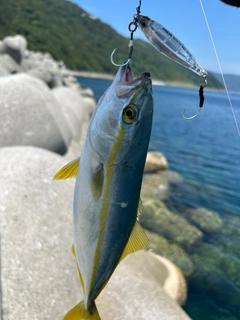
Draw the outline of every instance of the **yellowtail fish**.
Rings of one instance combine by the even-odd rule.
[[[91,118],[81,156],[64,167],[55,175],[55,179],[63,179],[76,176],[73,210],[73,230],[74,242],[73,251],[76,256],[80,280],[84,296],[84,300],[67,313],[64,320],[83,319],[96,320],[100,318],[95,304],[95,300],[108,281],[119,262],[127,255],[146,246],[148,242],[147,237],[137,221],[138,210],[142,178],[152,125],[153,103],[151,78],[149,73],[144,73],[134,80],[130,62],[120,68],[112,84],[100,99]]]

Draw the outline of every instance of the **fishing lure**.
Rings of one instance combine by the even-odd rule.
[[[199,76],[206,77],[207,73],[201,65],[197,61],[190,52],[172,33],[159,23],[153,20],[146,16],[139,15],[137,19],[137,25],[141,30],[154,47],[161,53],[167,57],[198,74]]]
[[[146,16],[140,15],[141,0],[139,1],[139,5],[136,9],[138,13],[133,16],[133,21],[130,23],[128,28],[130,32],[129,53],[128,60],[124,64],[124,65],[128,63],[131,59],[133,50],[133,34],[136,30],[138,26],[146,37],[155,48],[162,54],[176,62],[192,71],[202,77],[202,80],[200,84],[199,95],[199,111],[193,116],[189,117],[185,117],[186,109],[184,109],[183,116],[185,119],[190,120],[194,118],[198,115],[202,108],[204,103],[204,94],[203,90],[207,83],[207,77],[208,73],[204,69],[197,61],[187,48],[185,47],[183,43],[168,30],[163,26],[159,23],[153,20]],[[116,49],[115,48],[111,55],[111,60],[113,64],[117,66],[121,66],[122,65],[115,64],[113,60],[113,55]]]
[[[196,117],[199,113],[203,105],[204,101],[204,97],[203,90],[207,83],[206,79],[208,74],[204,69],[197,61],[187,48],[180,42],[178,38],[173,35],[172,33],[159,23],[153,20],[146,16],[139,15],[135,17],[137,26],[139,27],[146,37],[157,50],[164,55],[169,58],[192,71],[201,76],[203,80],[202,80],[199,91],[199,97],[200,99],[198,112],[193,116],[188,118],[185,116],[186,110],[184,110],[183,115],[184,119],[190,120]]]

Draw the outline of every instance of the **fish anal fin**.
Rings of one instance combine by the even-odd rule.
[[[90,310],[86,310],[83,301],[82,301],[69,311],[65,316],[63,320],[101,320],[97,309],[95,303],[92,305]]]
[[[82,287],[83,293],[85,292],[85,287],[82,275],[78,265],[77,263],[78,271],[78,273]],[[72,253],[76,259],[76,255],[74,246],[73,244],[71,249]]]
[[[75,258],[76,258],[76,255],[74,245],[72,245],[71,251]]]
[[[66,165],[58,171],[55,175],[53,179],[55,180],[62,179],[74,178],[77,176],[80,163],[80,157],[77,158]]]
[[[149,240],[143,229],[140,225],[138,221],[136,221],[136,222],[130,236],[128,241],[121,256],[119,260],[119,264],[127,255],[139,250],[143,249],[145,247],[149,244]]]

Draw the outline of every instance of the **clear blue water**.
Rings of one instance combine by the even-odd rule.
[[[173,196],[169,202],[169,206],[179,211],[184,207],[204,207],[219,213],[224,220],[226,231],[215,235],[210,239],[205,239],[211,250],[220,250],[218,255],[219,259],[214,266],[215,273],[210,271],[210,267],[204,268],[196,266],[196,271],[199,281],[210,280],[212,287],[202,286],[196,281],[196,277],[188,279],[188,300],[184,307],[187,313],[195,320],[204,319],[240,319],[240,248],[238,254],[238,249],[240,242],[240,195],[239,190],[240,168],[240,140],[226,94],[222,92],[205,91],[205,103],[198,117],[188,122],[182,118],[183,109],[187,108],[186,115],[190,116],[196,113],[198,109],[198,90],[163,86],[154,86],[153,91],[155,106],[152,133],[149,149],[162,151],[167,158],[171,169],[181,174],[184,178],[186,191],[183,197]],[[92,87],[97,101],[112,81],[94,79],[79,78],[82,87]],[[240,125],[240,95],[230,95],[237,121]]]

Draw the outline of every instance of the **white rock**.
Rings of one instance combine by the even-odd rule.
[[[4,68],[4,67],[0,65],[0,77],[6,76],[11,74]]]
[[[3,42],[5,46],[5,53],[9,54],[16,62],[20,64],[24,56],[25,51],[27,47],[27,40],[21,35],[18,35],[14,36],[9,36],[3,39]]]
[[[10,55],[6,54],[1,54],[0,57],[0,65],[6,69],[9,73],[15,73],[23,71],[22,67],[11,58]]]
[[[76,265],[71,253],[72,237],[72,203],[74,180],[60,181],[53,181],[53,176],[66,162],[61,156],[43,149],[32,147],[9,147],[0,149],[0,213],[1,221],[0,225],[1,239],[1,289],[3,316],[3,320],[20,319],[36,319],[40,320],[51,319],[62,319],[67,310],[72,307],[72,302],[79,299],[78,276],[76,270]]]
[[[97,306],[102,320],[158,320],[191,320],[175,301],[164,291],[163,287],[166,281],[170,282],[169,268],[160,261],[157,256],[143,251],[139,251],[132,254],[127,257],[122,261],[114,272],[109,282],[96,301]],[[174,292],[173,288],[167,289]],[[172,286],[175,286],[172,281]]]
[[[74,179],[63,181],[53,181],[52,178],[58,169],[65,165],[65,160],[57,154],[41,149],[33,147],[8,147],[0,149],[0,208],[1,222],[0,226],[1,236],[1,281],[2,309],[3,319],[36,319],[41,320],[62,319],[66,312],[82,299],[80,283],[75,260],[71,253],[72,235],[72,200]],[[166,288],[166,281],[171,279],[169,269],[155,256],[142,251],[130,255],[119,264],[109,282],[96,301],[102,320],[144,320],[148,319],[175,320],[189,320],[189,318],[177,304],[164,291],[162,286]]]
[[[44,148],[64,155],[67,151],[72,139],[72,134],[62,110],[61,107],[53,96],[50,89],[41,81],[25,74],[9,76],[0,78],[0,147],[18,145],[32,145]]]
[[[62,107],[65,115],[69,123],[69,126],[72,131],[73,137],[76,142],[80,137],[81,132],[82,128],[82,124],[86,116],[87,109],[86,108],[85,103],[81,96],[75,91],[65,87],[59,87],[52,90],[53,95]]]

